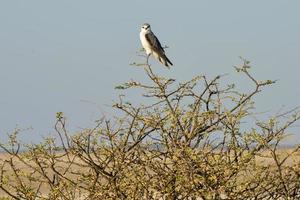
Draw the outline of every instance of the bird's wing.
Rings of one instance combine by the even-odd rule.
[[[164,53],[164,50],[161,45],[159,41],[155,35],[151,32],[146,34],[145,33],[145,37],[148,43],[150,44],[154,51],[161,53],[165,54]]]

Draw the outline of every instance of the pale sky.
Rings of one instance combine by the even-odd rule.
[[[275,113],[283,106],[287,110],[300,105],[300,90],[299,86],[300,68],[299,64],[300,52],[300,1],[295,0],[209,1],[154,1],[133,0],[129,1],[105,1],[53,0],[49,1],[31,0],[0,1],[0,139],[4,140],[7,133],[18,127],[24,129],[32,127],[33,130],[25,131],[24,141],[33,142],[40,141],[37,136],[46,135],[53,132],[56,112],[61,111],[68,117],[69,127],[73,132],[89,127],[104,114],[110,114],[109,105],[117,98],[119,91],[114,90],[114,86],[131,79],[143,80],[143,71],[128,65],[141,59],[135,54],[141,47],[139,39],[140,25],[146,22],[150,23],[153,31],[158,37],[163,45],[168,45],[167,54],[174,65],[169,71],[152,59],[153,68],[160,74],[180,80],[187,80],[198,74],[203,74],[211,77],[228,72],[227,82],[234,82],[242,89],[250,89],[249,82],[236,78],[233,65],[240,64],[239,55],[253,62],[252,72],[258,79],[279,79],[277,83],[267,89],[256,98],[258,112],[266,112],[265,117]],[[296,126],[293,130],[298,133],[297,139],[300,139],[300,128]]]

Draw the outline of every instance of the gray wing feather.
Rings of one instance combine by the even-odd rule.
[[[159,57],[157,59],[163,64],[168,67],[168,62],[171,65],[173,65],[171,61],[169,60],[165,54],[165,52],[161,45],[161,44],[155,35],[151,32],[146,34],[145,33],[145,37],[147,41],[150,45],[153,51],[157,53]]]
[[[157,52],[157,53],[164,54],[164,50],[161,45],[159,41],[155,35],[151,32],[145,35],[146,39],[153,49],[153,50]]]

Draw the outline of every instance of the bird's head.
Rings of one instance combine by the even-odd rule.
[[[141,32],[147,32],[151,31],[151,29],[150,24],[146,23],[144,23],[141,27]]]

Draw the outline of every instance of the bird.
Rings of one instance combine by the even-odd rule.
[[[156,59],[161,63],[167,67],[169,68],[169,63],[172,67],[173,64],[172,63],[165,54],[165,52],[160,42],[153,32],[151,30],[150,24],[146,23],[145,23],[141,26],[140,37],[140,38],[142,45],[146,52],[147,56],[147,64],[148,62],[149,56],[152,54],[154,57]]]

